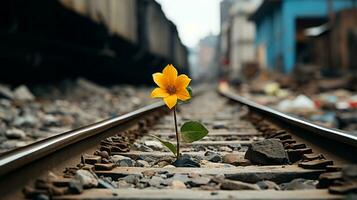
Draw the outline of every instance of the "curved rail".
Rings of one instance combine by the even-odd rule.
[[[31,144],[8,152],[0,156],[0,177],[21,167],[34,161],[44,157],[63,148],[73,144],[90,137],[100,134],[105,131],[129,121],[142,116],[150,112],[163,108],[164,104],[161,102],[157,102],[120,116],[101,121],[94,124],[90,125],[74,130],[70,131],[51,137],[45,139]]]
[[[305,119],[298,118],[293,116],[276,110],[263,105],[261,105],[239,95],[227,89],[225,90],[219,88],[219,93],[224,96],[230,99],[238,102],[245,105],[258,111],[269,115],[275,118],[282,120],[287,123],[312,132],[329,139],[343,143],[355,148],[357,147],[357,135],[354,135],[345,131],[340,130],[336,129],[323,127]]]

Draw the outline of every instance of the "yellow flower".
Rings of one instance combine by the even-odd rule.
[[[182,101],[185,101],[191,98],[189,93],[186,88],[189,84],[191,80],[187,75],[182,74],[178,76],[178,72],[177,71],[173,65],[169,64],[164,69],[162,73],[157,73],[153,74],[153,77],[154,81],[159,87],[154,89],[151,94],[152,99],[153,98],[163,98],[163,99],[165,103],[170,109],[174,107],[176,104],[178,99]]]

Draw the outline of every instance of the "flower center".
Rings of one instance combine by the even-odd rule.
[[[174,86],[170,85],[167,87],[167,92],[171,95],[176,93],[176,88]]]

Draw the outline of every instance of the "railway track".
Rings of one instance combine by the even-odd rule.
[[[153,104],[119,117],[107,120],[59,135],[7,153],[0,156],[0,190],[3,199],[46,199],[50,198],[55,199],[344,199],[347,192],[356,191],[356,170],[353,166],[343,167],[344,165],[356,163],[357,138],[344,132],[324,128],[256,104],[226,91],[220,91],[220,95],[213,91],[206,91],[193,99],[190,103],[179,107],[179,124],[188,119],[200,119],[211,131],[204,140],[182,146],[183,162],[177,163],[171,154],[149,135],[151,134],[175,141],[174,128],[172,124],[172,117],[162,103]]]

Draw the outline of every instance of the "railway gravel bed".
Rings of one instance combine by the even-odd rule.
[[[148,88],[141,87],[134,87],[126,85],[121,85],[113,86],[109,88],[101,86],[82,78],[73,81],[67,80],[55,85],[49,86],[34,86],[29,88],[24,85],[11,89],[10,87],[0,84],[0,153],[32,143],[39,140],[77,128],[131,111],[153,101],[148,98],[150,92]]]
[[[49,171],[42,172],[41,176],[35,180],[26,183],[23,193],[27,198],[34,199],[186,199],[344,199],[346,194],[356,190],[356,166],[350,165],[353,161],[336,156],[328,150],[324,150],[297,137],[289,130],[282,128],[272,120],[250,111],[248,107],[232,102],[213,91],[202,94],[194,98],[190,103],[179,106],[178,119],[180,125],[188,119],[199,119],[210,131],[207,137],[203,140],[182,146],[182,157],[177,161],[173,155],[158,142],[149,135],[153,134],[159,137],[171,140],[175,139],[172,116],[164,113],[168,113],[166,108],[150,114],[144,119],[139,120],[132,126],[110,130],[111,134],[105,134],[97,138],[86,151],[72,151],[71,162],[58,163]],[[357,197],[350,194],[349,198]]]

